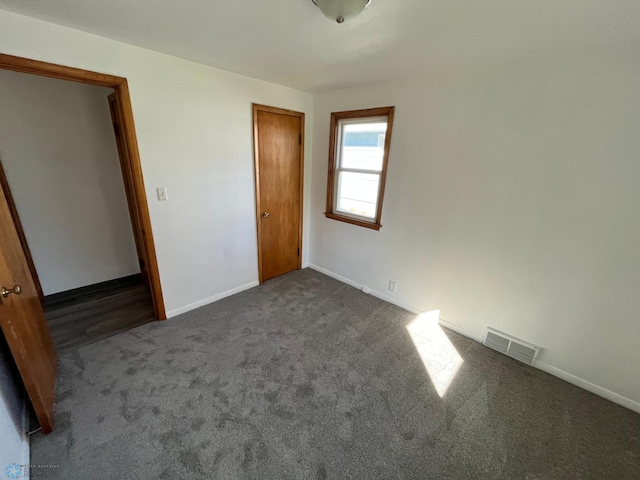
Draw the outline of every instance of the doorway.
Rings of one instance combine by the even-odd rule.
[[[146,255],[142,243],[141,226],[130,171],[130,163],[121,139],[121,117],[113,89],[0,69],[0,103],[3,107],[0,117],[0,174],[14,217],[15,228],[22,233],[23,249],[33,268],[31,272],[36,288],[42,292],[42,305],[54,344],[59,351],[82,346],[131,329],[155,319],[149,286]]]
[[[0,69],[8,70],[81,83],[95,86],[112,88],[113,92],[105,101],[108,103],[111,114],[127,201],[143,280],[149,287],[152,299],[155,319],[166,320],[166,314],[160,281],[154,242],[135,129],[127,79],[125,78],[8,55],[0,54]],[[23,240],[23,247],[28,255],[28,247]],[[35,268],[30,268],[33,277]],[[28,259],[31,267],[34,263]]]
[[[257,231],[258,235],[258,262],[260,283],[300,268],[302,264],[302,222],[304,146],[304,113],[255,104],[253,109]]]
[[[121,118],[112,89],[15,72],[0,70],[0,102],[3,106],[0,116],[0,177],[13,214],[13,218],[32,268],[31,274],[41,297],[45,315],[55,346],[59,351],[82,346],[131,329],[155,319],[149,288],[147,263],[140,240],[140,223],[129,173],[130,164],[121,140]]]
[[[43,314],[43,303],[47,303],[23,230],[5,178],[0,184],[0,212],[3,227],[0,231],[0,282],[2,289],[0,300],[0,325],[38,420],[45,434],[53,429],[53,406],[55,399],[54,387],[56,378],[57,358],[50,331]],[[140,280],[144,280],[152,317],[163,321],[166,317],[145,190],[140,162],[127,80],[119,77],[6,55],[0,53],[0,69],[110,88],[114,94],[109,104],[105,94],[105,107],[110,107],[118,141],[121,168],[135,240],[135,247],[140,263]],[[113,304],[114,296],[103,297],[95,309],[109,309]],[[80,288],[71,291],[76,301],[88,293]],[[115,285],[100,285],[104,289]]]

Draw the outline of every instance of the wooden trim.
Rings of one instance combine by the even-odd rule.
[[[382,225],[375,223],[368,222],[360,220],[344,215],[340,215],[328,212],[325,212],[325,216],[328,218],[359,226],[375,230],[380,230]]]
[[[39,61],[4,54],[0,54],[0,68],[2,69],[71,81],[105,87],[116,87],[125,80],[125,78],[96,72]]]
[[[298,269],[302,269],[302,259],[303,251],[302,247],[303,231],[304,205],[304,157],[305,135],[305,113],[252,103],[253,119],[254,158],[255,172],[255,190],[257,234],[258,240],[258,263],[259,283],[263,283],[262,235],[260,183],[259,151],[258,136],[258,112],[262,111],[265,112],[292,116],[300,118],[301,137],[300,146],[300,211],[298,249],[300,253],[298,261]]]
[[[260,185],[260,170],[259,153],[258,130],[258,113],[260,110],[259,105],[253,103],[252,107],[253,121],[253,133],[255,176],[255,193],[256,215],[257,232],[258,254],[258,264],[259,284],[263,283],[262,243],[262,225],[260,217],[261,208]]]
[[[395,107],[392,106],[341,112],[332,112],[330,126],[329,159],[328,165],[327,188],[327,196],[325,216],[328,218],[371,229],[378,230],[382,227],[381,220],[389,156],[392,134]],[[383,165],[380,174],[379,194],[375,220],[371,222],[354,218],[348,215],[343,215],[335,212],[334,204],[335,194],[335,175],[337,164],[337,155],[338,141],[337,137],[338,129],[338,122],[342,120],[375,117],[380,117],[382,116],[387,117],[387,132],[385,138],[383,161]]]
[[[30,250],[19,216],[11,191],[10,187],[3,168],[1,160],[0,161],[0,185],[5,194],[5,196],[13,222],[21,244],[37,293],[41,304],[44,302],[44,296],[41,285]]]
[[[303,245],[303,230],[304,208],[304,159],[305,137],[305,113],[300,113],[301,124],[300,125],[301,132],[300,143],[300,184],[299,191],[300,197],[299,201],[300,205],[299,234],[299,248],[298,269],[302,269]]]
[[[337,119],[334,113],[331,114],[330,129],[329,156],[328,171],[328,175],[326,208],[325,212],[333,215],[333,204],[335,196],[335,167],[336,161],[337,131]]]
[[[115,89],[122,115],[122,125],[124,133],[124,143],[127,147],[135,196],[142,229],[144,245],[146,252],[147,266],[149,274],[150,286],[156,317],[160,320],[166,320],[166,314],[155,247],[147,198],[137,140],[128,84],[125,78]]]
[[[150,285],[156,317],[161,320],[166,319],[166,312],[164,303],[150,218],[139,153],[128,84],[126,78],[65,66],[18,57],[4,54],[0,54],[0,69],[9,70],[104,87],[114,88],[122,114],[122,124],[125,135],[124,141],[132,167],[132,181],[135,188],[135,194],[144,235],[144,247],[147,253],[148,267],[150,279]]]
[[[379,107],[373,108],[339,112],[332,112],[332,117],[334,114],[336,118],[340,120],[347,119],[362,118],[371,117],[386,116],[394,111],[395,107],[391,106],[386,107]]]
[[[381,227],[381,220],[384,196],[385,194],[386,180],[388,168],[388,163],[391,143],[395,108],[393,107],[388,107],[388,120],[387,131],[385,137],[385,141],[383,163],[383,167],[380,180],[379,195],[376,217],[378,227]]]
[[[132,169],[127,150],[124,144],[124,139],[125,133],[122,126],[122,113],[118,106],[118,95],[114,92],[108,96],[109,106],[113,128],[115,134],[121,174],[123,181],[133,233],[138,258],[142,276],[146,285],[150,286],[150,281],[147,268],[148,262],[146,258],[146,253],[143,230],[139,216],[139,209],[137,206],[137,198],[135,194],[135,187],[132,182]]]

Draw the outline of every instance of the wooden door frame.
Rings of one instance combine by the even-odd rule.
[[[147,254],[151,294],[156,318],[160,320],[167,319],[161,286],[149,211],[139,152],[127,78],[39,61],[0,53],[0,69],[8,70],[103,87],[109,87],[114,89],[117,97],[117,102],[121,110],[124,137],[123,142],[127,150],[132,168],[131,179],[135,188],[135,196],[144,234],[143,246]]]
[[[300,142],[300,156],[299,160],[300,168],[300,186],[299,184],[300,196],[299,202],[300,210],[298,244],[300,254],[298,261],[298,269],[302,269],[302,256],[304,205],[304,158],[305,136],[305,113],[253,103],[253,132],[255,175],[255,195],[258,250],[258,263],[259,283],[263,283],[262,252],[262,236],[261,213],[260,177],[258,129],[258,112],[264,112],[292,116],[300,118],[301,135]]]
[[[142,279],[144,284],[150,285],[147,254],[144,244],[144,231],[137,206],[137,200],[135,194],[135,185],[131,183],[132,176],[132,168],[127,149],[123,142],[125,135],[123,132],[122,121],[123,116],[118,103],[118,95],[115,91],[107,97],[110,111],[122,176],[128,207],[138,259],[139,261]]]

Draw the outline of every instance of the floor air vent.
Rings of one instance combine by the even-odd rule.
[[[484,339],[483,344],[491,348],[529,365],[533,364],[539,352],[539,348],[503,333],[488,327]]]

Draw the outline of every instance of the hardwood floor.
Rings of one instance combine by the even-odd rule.
[[[89,344],[154,320],[154,314],[151,295],[148,286],[142,283],[139,276],[132,276],[45,297],[44,311],[56,348],[60,351]]]

